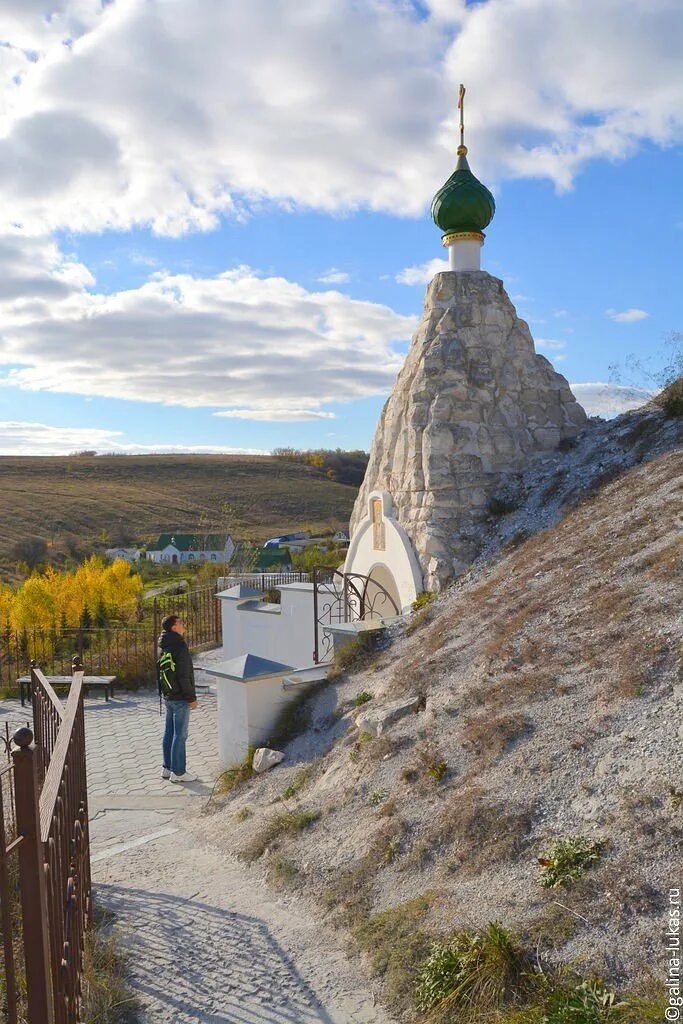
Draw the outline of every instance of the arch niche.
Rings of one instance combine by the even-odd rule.
[[[344,569],[348,573],[357,573],[369,577],[387,590],[401,611],[406,611],[423,589],[421,569],[407,533],[394,517],[392,500],[389,492],[375,491],[369,495],[366,514],[358,525],[351,540]]]

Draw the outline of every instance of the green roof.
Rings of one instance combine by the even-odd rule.
[[[482,233],[491,221],[495,213],[495,201],[493,195],[472,173],[465,155],[466,149],[462,147],[465,151],[460,153],[454,172],[434,197],[431,209],[433,220],[445,235],[452,233],[467,232]]]
[[[260,549],[258,558],[256,565],[256,569],[266,568],[273,566],[287,565],[291,563],[291,557],[288,551],[275,549]]]
[[[228,535],[202,535],[179,533],[162,533],[156,543],[148,547],[147,551],[160,551],[172,544],[179,551],[223,551],[229,539]]]

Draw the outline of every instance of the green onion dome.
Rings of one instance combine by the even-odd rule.
[[[467,148],[462,144],[458,149],[458,158],[455,171],[436,194],[432,202],[431,212],[434,222],[444,233],[444,238],[454,233],[475,233],[483,235],[483,230],[492,221],[495,211],[495,201],[493,195],[471,172],[466,158]]]

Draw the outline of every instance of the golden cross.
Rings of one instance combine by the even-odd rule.
[[[464,99],[466,90],[464,85],[460,83],[459,89],[458,108],[460,111],[460,146],[464,148]]]

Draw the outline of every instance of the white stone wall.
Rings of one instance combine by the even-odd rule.
[[[393,498],[396,518],[414,545],[427,589],[438,589],[465,570],[478,551],[489,499],[534,453],[553,450],[563,439],[575,436],[588,420],[565,380],[543,356],[536,354],[528,325],[518,317],[501,281],[482,271],[465,273],[445,272],[436,275],[427,289],[423,318],[377,428],[366,475],[352,515],[352,536],[365,516],[371,491],[387,491]]]
[[[225,594],[220,595],[223,633],[223,649],[226,660],[248,653],[300,669],[313,665],[314,636],[313,584],[295,583],[280,587],[281,605],[267,605],[247,599],[236,600]]]

